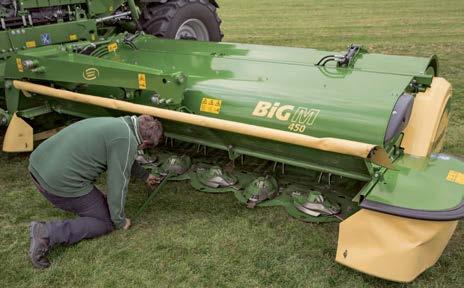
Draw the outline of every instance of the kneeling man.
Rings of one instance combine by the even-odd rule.
[[[85,239],[94,238],[108,233],[116,229],[128,229],[131,225],[131,221],[125,217],[124,208],[130,175],[136,176],[150,185],[154,185],[158,179],[143,169],[135,160],[138,150],[156,146],[161,140],[163,133],[162,125],[159,121],[148,115],[137,116],[130,116],[115,118],[107,117],[86,119],[73,124],[58,133],[44,142],[30,155],[29,170],[34,183],[42,195],[57,208],[77,214],[79,218],[48,222],[32,222],[30,226],[30,233],[31,241],[29,254],[34,267],[45,268],[51,265],[46,255],[50,249],[59,244],[70,245]],[[105,195],[95,187],[94,183],[100,174],[106,171],[107,175],[107,194]]]

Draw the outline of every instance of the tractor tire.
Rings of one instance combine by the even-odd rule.
[[[142,8],[142,13],[140,23],[145,32],[152,35],[163,38],[204,41],[221,42],[223,35],[220,29],[221,21],[217,13],[216,7],[207,0],[171,0],[167,2],[155,4]]]

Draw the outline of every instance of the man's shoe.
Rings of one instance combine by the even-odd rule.
[[[30,246],[29,255],[31,259],[32,264],[37,268],[46,268],[50,266],[50,262],[46,256],[49,250],[48,232],[45,223],[33,221],[29,226],[30,234]]]

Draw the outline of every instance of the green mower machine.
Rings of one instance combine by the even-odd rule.
[[[206,193],[232,193],[245,207],[280,206],[295,218],[309,222],[340,221],[337,262],[368,274],[398,282],[409,282],[436,262],[449,241],[460,219],[464,217],[464,163],[454,157],[440,153],[447,128],[452,90],[450,83],[438,75],[437,57],[425,58],[371,54],[359,45],[350,45],[344,52],[226,43],[219,43],[222,38],[216,0],[141,0],[137,1],[99,0],[0,0],[0,123],[7,127],[3,142],[3,152],[32,151],[36,142],[51,136],[62,127],[80,118],[140,114],[149,114],[162,119],[165,127],[167,148],[156,149],[154,162],[146,161],[145,165],[169,181],[190,181],[193,187]]]

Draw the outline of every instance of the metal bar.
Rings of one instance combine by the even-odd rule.
[[[0,108],[0,126],[8,126],[8,125],[10,118],[8,112]]]
[[[52,112],[52,108],[47,103],[44,105],[35,107],[19,111],[17,113],[18,116],[28,118],[33,118],[42,115]]]
[[[170,175],[167,175],[160,183],[150,194],[143,204],[142,205],[137,211],[133,219],[134,221],[139,218],[139,217],[145,210],[148,206],[149,204],[152,200],[158,193],[168,181],[170,177]]]
[[[110,20],[122,18],[126,17],[131,15],[131,12],[123,12],[121,13],[104,17],[96,19],[96,23],[99,23],[104,22]]]
[[[34,134],[33,139],[35,141],[41,141],[49,138],[57,133],[66,127],[67,126],[64,126],[49,130]]]

